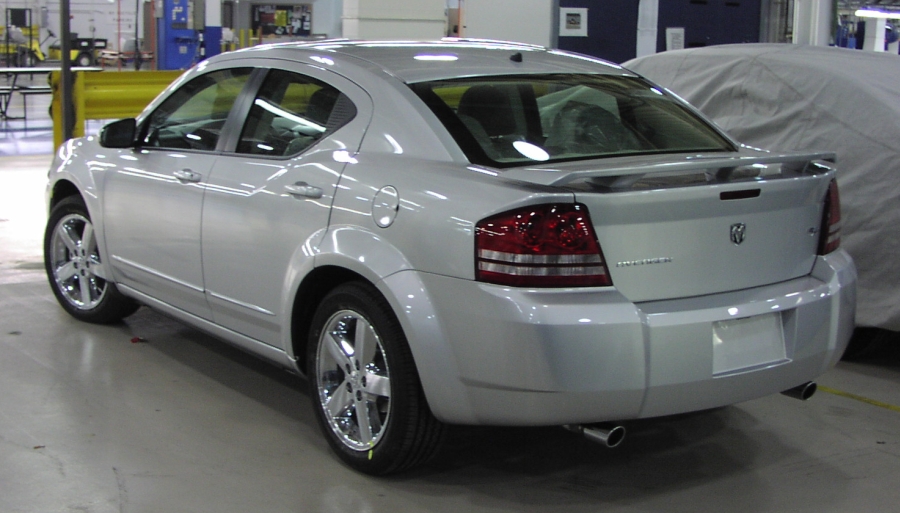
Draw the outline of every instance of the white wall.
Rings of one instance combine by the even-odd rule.
[[[553,11],[554,0],[465,0],[460,4],[463,11],[461,25],[461,37],[497,39],[515,41],[553,47],[554,21],[557,17]]]
[[[552,45],[554,12],[552,0],[270,0],[278,4],[313,3],[313,33],[326,35],[331,38],[342,37],[374,39],[439,39],[445,35],[446,26],[445,9],[460,7],[465,9],[463,36],[470,37],[512,40],[548,46]],[[72,15],[71,30],[84,37],[106,38],[115,48],[119,26],[123,38],[133,38],[135,23],[135,0],[69,0]],[[47,27],[59,36],[59,0],[5,0],[5,7],[28,7],[32,9],[35,23],[40,23],[42,6],[49,10]],[[249,5],[254,2],[262,3],[268,0],[241,0],[236,5],[235,19],[236,29],[249,27]],[[47,38],[47,30],[42,30],[41,39]],[[143,38],[143,23],[139,29]],[[142,10],[145,0],[140,0]],[[52,37],[44,46],[54,41]]]
[[[444,34],[446,23],[445,12],[447,0],[344,0],[342,21],[343,37],[354,39],[440,39]]]
[[[115,49],[117,44],[118,35],[126,39],[134,39],[136,17],[135,12],[136,5],[134,0],[119,0],[111,2],[107,0],[70,0],[70,31],[82,38],[98,38],[107,39],[110,46]],[[47,29],[52,30],[57,37],[48,39],[43,46],[45,52],[48,45],[55,42],[61,33],[60,26],[59,1],[34,1],[8,0],[5,7],[10,8],[32,8],[33,23],[41,25],[41,42],[48,36]],[[48,10],[47,25],[42,24],[41,15],[42,6]],[[144,37],[143,26],[140,26],[140,37]],[[139,0],[140,8],[143,9],[143,0]]]
[[[341,20],[343,5],[343,0],[299,0],[298,3],[309,3],[313,4],[313,11],[312,32],[315,34],[324,34],[331,38],[338,38],[342,37],[342,24]]]

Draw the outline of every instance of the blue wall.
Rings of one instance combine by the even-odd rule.
[[[691,48],[722,44],[759,42],[761,0],[659,0],[659,28],[657,42],[657,51],[665,51],[665,28],[670,27],[685,27],[685,48]]]
[[[635,57],[635,49],[637,33],[638,0],[560,0],[560,7],[579,8],[588,8],[588,37],[559,37],[559,48],[599,57],[615,62],[623,62]]]
[[[665,51],[665,28],[670,27],[685,27],[685,47],[694,47],[759,41],[761,0],[659,0],[657,51]],[[559,48],[595,56],[619,63],[636,57],[637,20],[638,16],[638,0],[560,0],[560,7],[588,8],[588,37],[559,37]]]

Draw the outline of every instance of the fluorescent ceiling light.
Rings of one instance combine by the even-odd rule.
[[[872,9],[859,9],[854,13],[856,17],[874,18],[889,19],[900,19],[900,12],[881,11]]]

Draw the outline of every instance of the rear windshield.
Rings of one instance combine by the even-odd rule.
[[[473,163],[500,167],[616,156],[667,153],[735,151],[735,146],[679,102],[640,78],[619,76],[575,74],[549,74],[545,75],[464,78],[411,84],[411,88],[435,113]]]

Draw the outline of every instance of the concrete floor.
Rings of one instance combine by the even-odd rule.
[[[75,322],[56,303],[42,273],[43,186],[50,157],[45,155],[0,158],[0,512],[153,512],[551,512],[892,512],[900,510],[900,358],[900,344],[883,346],[855,363],[842,362],[818,381],[829,389],[802,403],[779,395],[697,414],[626,423],[629,433],[623,446],[610,451],[559,429],[455,428],[445,451],[430,465],[400,476],[379,480],[350,472],[333,457],[316,427],[304,381],[145,308],[119,325],[101,327]],[[46,138],[31,132],[29,148],[49,147]]]

